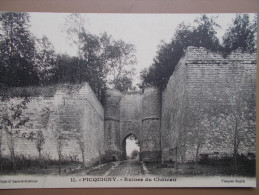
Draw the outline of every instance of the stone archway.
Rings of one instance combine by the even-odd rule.
[[[140,92],[128,94],[123,94],[116,90],[111,90],[107,91],[105,102],[104,117],[104,131],[105,149],[107,158],[114,156],[118,159],[126,159],[125,142],[129,135],[132,134],[138,139],[141,144],[140,156],[140,160],[149,161],[159,161],[161,158],[160,120],[161,100],[161,94],[159,90],[154,88],[148,88],[142,93]]]
[[[138,138],[135,134],[131,133],[130,133],[126,136],[125,137],[122,142],[122,159],[125,160],[127,159],[127,147],[130,147],[131,147],[132,150],[135,149],[139,151],[139,156],[140,154],[140,142]],[[132,143],[133,144],[129,144],[131,141]],[[135,143],[136,146],[134,146],[134,141]],[[127,145],[127,144],[130,145],[128,146]]]

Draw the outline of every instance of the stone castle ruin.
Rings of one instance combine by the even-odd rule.
[[[27,109],[23,111],[22,117],[28,117],[29,120],[22,129],[20,134],[16,136],[14,144],[16,155],[24,156],[28,158],[33,158],[39,156],[36,146],[37,140],[28,140],[25,138],[21,138],[21,135],[26,132],[35,132],[35,138],[38,131],[42,131],[45,141],[43,145],[42,155],[47,159],[58,159],[58,151],[61,151],[62,157],[63,159],[82,160],[82,151],[87,164],[91,164],[99,159],[100,154],[104,153],[104,147],[103,143],[104,137],[104,113],[103,108],[90,87],[86,82],[84,85],[75,85],[71,87],[63,85],[58,87],[54,93],[45,92],[43,87],[40,91],[43,93],[37,97],[31,96],[27,105]],[[6,134],[2,138],[2,146],[4,155],[9,155],[10,140]],[[6,105],[17,104],[21,101],[22,98],[13,98],[6,102],[2,102],[1,108],[5,108]]]
[[[124,95],[119,92],[114,90],[108,91],[106,100],[105,104],[104,121],[105,143],[105,147],[110,157],[114,157],[117,159],[125,158],[126,154],[125,141],[128,137],[128,136],[133,135],[139,140],[140,144],[141,153],[140,158],[146,161],[158,161],[161,157],[161,127],[160,129],[161,121],[161,94],[158,89],[152,88],[147,88],[143,94],[135,93],[137,94],[124,94]]]
[[[250,155],[255,154],[256,148],[256,119],[255,106],[256,100],[255,96],[256,92],[256,54],[245,54],[239,51],[234,52],[230,55],[224,58],[219,54],[210,52],[203,48],[188,47],[185,56],[179,62],[165,89],[162,93],[162,104],[161,125],[163,156],[164,159],[175,159],[176,155],[180,161],[184,162],[195,159],[197,154],[201,157],[210,155],[223,156],[233,156],[235,146],[239,154]]]
[[[115,90],[108,90],[106,95],[105,104],[102,106],[87,83],[69,88],[65,86],[59,86],[55,93],[49,96],[40,95],[36,97],[31,97],[23,116],[30,119],[21,130],[36,132],[41,130],[46,140],[43,146],[42,155],[52,159],[58,158],[58,149],[62,150],[62,157],[81,160],[84,156],[86,165],[91,165],[103,158],[114,160],[123,160],[126,156],[125,141],[130,135],[134,135],[140,142],[140,159],[144,161],[177,160],[183,162],[194,161],[197,157],[201,158],[211,156],[223,157],[232,155],[235,148],[239,154],[254,155],[256,150],[256,123],[255,112],[256,54],[248,54],[237,51],[224,58],[219,54],[210,52],[203,48],[189,47],[186,51],[185,55],[179,62],[165,89],[161,91],[155,88],[146,88],[143,93],[124,94]],[[28,140],[16,137],[15,148],[16,155],[23,155],[33,157],[38,155],[35,141]],[[3,155],[9,155],[7,135],[3,135],[2,140]],[[0,108],[4,108],[7,104],[20,102],[22,98],[18,97],[1,103]]]

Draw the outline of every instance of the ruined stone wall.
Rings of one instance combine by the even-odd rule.
[[[161,134],[160,135],[161,103],[161,94],[159,90],[155,88],[146,88],[143,95],[142,104],[143,111],[142,126],[142,133],[141,156],[142,160],[147,161],[160,161],[161,155],[161,144],[160,140]]]
[[[120,103],[122,95],[119,91],[115,90],[107,90],[106,94],[104,110],[104,139],[105,137],[104,143],[105,151],[107,158],[116,158],[117,160],[121,158],[120,141]]]
[[[130,134],[134,135],[138,140],[140,144],[140,156],[141,160],[148,161],[159,161],[161,156],[160,137],[161,96],[161,94],[159,90],[155,88],[147,88],[143,94],[141,93],[123,94],[115,90],[108,90],[106,95],[105,108],[105,148],[107,157],[113,159],[124,159],[126,154],[125,141]]]
[[[27,117],[30,119],[21,130],[20,136],[24,132],[34,132],[35,134],[40,130],[42,131],[45,139],[45,143],[43,146],[42,154],[44,158],[57,159],[58,157],[58,143],[57,139],[62,138],[61,144],[62,154],[64,159],[82,160],[82,153],[80,149],[79,141],[81,141],[81,145],[84,149],[84,153],[86,165],[90,165],[99,159],[100,154],[104,154],[104,131],[104,112],[102,106],[95,96],[89,85],[86,83],[82,85],[76,85],[69,89],[69,86],[58,86],[55,94],[50,97],[45,97],[41,96],[37,97],[29,97],[30,100],[27,104],[27,108],[23,112],[23,117]],[[30,141],[23,138],[16,138],[15,145],[15,152],[17,156],[23,155],[27,157],[34,158],[38,157],[38,152],[36,146],[36,139]],[[3,108],[11,102],[15,104],[20,102],[22,98],[13,98],[6,102],[2,102],[1,108]],[[3,138],[4,144],[4,155],[9,155],[8,140],[5,134]]]
[[[181,59],[176,67],[174,72],[170,79],[166,88],[162,94],[162,111],[161,115],[162,115],[161,127],[163,155],[162,155],[164,160],[175,160],[176,154],[178,149],[178,153],[180,153],[180,149],[184,154],[184,139],[186,138],[186,134],[184,126],[186,122],[186,113],[185,111],[188,106],[187,95],[187,69],[186,62],[185,58]]]
[[[120,102],[120,143],[121,147],[122,155],[125,159],[126,155],[126,147],[125,142],[129,135],[134,135],[138,139],[141,144],[142,140],[142,94],[138,93],[133,93],[135,94],[124,94]]]
[[[211,155],[215,154],[223,156],[228,155],[232,155],[234,148],[234,142],[235,132],[237,132],[238,152],[246,155],[249,153],[255,153],[255,94],[256,72],[256,54],[244,54],[239,51],[233,53],[224,59],[220,54],[210,52],[203,48],[199,48],[189,47],[184,58],[179,63],[166,88],[163,93],[162,129],[163,135],[163,149],[165,159],[175,158],[177,153],[179,158],[183,161],[194,160],[198,150],[199,158],[203,154],[207,154]]]
[[[128,135],[132,134],[136,136],[139,140],[142,136],[142,94],[137,93],[135,94],[128,94],[123,96],[120,103],[120,129],[120,137],[121,143]]]

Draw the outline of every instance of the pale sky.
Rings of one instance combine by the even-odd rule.
[[[133,150],[137,150],[140,151],[140,149],[138,145],[136,144],[135,140],[126,139],[126,155],[130,157]]]
[[[134,84],[139,81],[139,73],[144,67],[148,67],[152,64],[153,59],[156,55],[157,48],[161,41],[162,40],[169,42],[174,35],[177,25],[183,22],[187,24],[192,24],[194,19],[201,14],[83,14],[87,21],[85,27],[89,32],[98,35],[104,32],[106,32],[115,39],[121,39],[127,43],[135,44],[136,50],[137,63],[135,67],[137,71]],[[69,55],[76,55],[76,49],[71,46],[64,31],[65,17],[70,14],[58,13],[31,13],[31,31],[39,38],[46,35],[55,47],[57,53],[66,53]],[[232,23],[232,20],[235,16],[235,14],[206,14],[209,16],[219,16],[216,20],[221,27],[218,31],[218,37],[222,36],[228,25]]]

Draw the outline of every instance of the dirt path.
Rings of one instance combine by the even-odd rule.
[[[144,175],[144,171],[141,165],[138,161],[134,160],[128,160],[126,161],[122,161],[113,171],[112,170],[108,176],[142,176]]]

